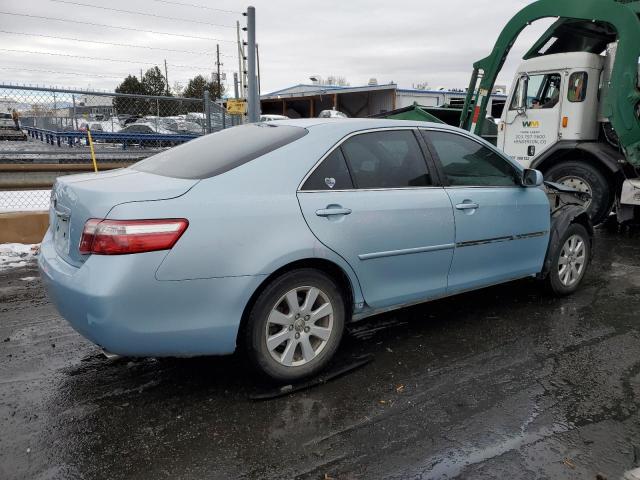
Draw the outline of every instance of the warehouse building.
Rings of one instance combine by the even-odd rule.
[[[371,85],[356,87],[331,86],[312,84],[300,84],[261,96],[261,108],[263,114],[272,114],[283,115],[293,118],[315,118],[322,110],[335,109],[345,113],[351,117],[367,117],[409,106],[415,103],[426,106],[461,105],[466,95],[464,91],[442,90],[427,90],[399,88],[395,83],[383,85]],[[506,95],[498,93],[491,95],[488,111],[495,117],[499,117],[506,100]]]

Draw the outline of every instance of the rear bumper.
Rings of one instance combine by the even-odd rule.
[[[131,255],[109,256],[93,255],[79,268],[69,265],[57,255],[49,231],[42,242],[39,264],[44,285],[49,296],[63,317],[84,337],[113,353],[130,356],[187,356],[229,354],[235,350],[237,333],[244,307],[264,276],[251,276],[175,281],[157,281],[154,274],[167,252],[153,252]]]

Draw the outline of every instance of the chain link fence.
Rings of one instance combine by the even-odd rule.
[[[30,87],[22,87],[0,84],[0,140],[20,140],[11,133],[17,117],[21,130],[32,138],[57,146],[68,146],[72,147],[86,145],[82,140],[89,129],[96,138],[96,143],[115,144],[126,149],[134,146],[151,147],[164,147],[183,142],[191,138],[232,126],[239,120],[228,115],[223,107],[211,100],[206,93],[200,98],[189,98],[165,96],[155,96]],[[7,145],[1,145],[0,154],[7,149]],[[67,141],[58,142],[59,137]]]
[[[41,211],[49,209],[51,190],[18,190],[16,191],[0,191],[0,213],[4,213],[22,211]]]
[[[43,178],[42,166],[56,164],[92,164],[89,136],[92,140],[98,167],[115,168],[115,163],[128,164],[203,135],[240,124],[242,117],[230,116],[222,105],[212,100],[206,92],[199,98],[139,95],[53,88],[31,87],[0,84],[0,178],[0,211],[48,209],[49,192],[44,189],[26,189],[34,185],[28,178]],[[23,170],[19,175],[5,167],[21,163]],[[30,164],[34,168],[33,176],[28,175]],[[52,168],[51,183],[55,177]]]

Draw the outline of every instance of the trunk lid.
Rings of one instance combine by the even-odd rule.
[[[87,257],[80,254],[78,248],[85,222],[90,218],[106,218],[113,207],[122,203],[163,200],[179,197],[195,185],[199,180],[174,178],[156,175],[126,168],[107,172],[64,176],[58,178],[52,190],[50,214],[50,228],[57,253],[70,264],[80,266]]]

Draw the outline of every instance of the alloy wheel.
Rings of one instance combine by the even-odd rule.
[[[570,287],[577,283],[581,278],[586,265],[586,248],[583,238],[577,235],[572,235],[567,239],[562,248],[558,262],[558,273],[560,281],[565,287]]]
[[[290,367],[295,367],[304,365],[311,361],[319,355],[327,344],[332,332],[334,321],[333,307],[327,294],[318,288],[310,286],[301,286],[290,290],[276,302],[270,313],[265,326],[266,342],[267,348],[272,358],[282,365]]]

